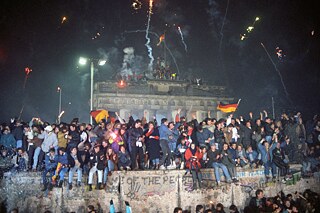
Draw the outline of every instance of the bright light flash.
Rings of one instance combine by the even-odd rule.
[[[106,60],[99,60],[98,65],[101,66],[105,65],[106,64]]]
[[[260,18],[258,17],[256,17],[255,20],[256,21],[260,20]]]
[[[255,28],[253,26],[249,26],[247,29],[248,32],[250,32]]]
[[[62,111],[59,115],[58,118],[61,118],[62,116],[65,112],[66,111]]]
[[[116,139],[117,136],[116,135],[114,132],[111,132],[110,135],[113,139]]]
[[[63,24],[66,20],[67,18],[64,16],[62,19],[61,24]]]
[[[87,59],[83,57],[80,57],[79,60],[79,64],[82,65],[86,65],[87,61]]]

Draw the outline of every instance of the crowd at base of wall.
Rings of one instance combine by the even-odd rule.
[[[257,188],[262,188],[267,196],[272,196],[281,190],[285,193],[294,193],[296,190],[301,192],[307,189],[311,189],[316,192],[320,193],[319,175],[315,174],[313,178],[304,179],[296,178],[295,181],[285,184],[280,181],[266,183],[263,173],[258,170],[242,171],[239,184],[224,184],[216,186],[213,179],[214,175],[212,170],[206,169],[202,171],[204,177],[205,183],[203,188],[191,191],[192,177],[183,170],[145,171],[121,171],[115,172],[109,177],[107,186],[105,190],[97,190],[89,191],[86,185],[69,190],[67,186],[60,188],[55,188],[51,191],[41,192],[41,179],[39,173],[20,173],[13,175],[6,175],[1,183],[0,192],[1,202],[5,201],[8,210],[17,206],[21,212],[30,212],[34,213],[49,210],[53,212],[85,212],[88,205],[100,206],[104,213],[109,211],[109,202],[112,198],[117,211],[124,211],[125,207],[124,201],[129,201],[133,212],[172,212],[176,205],[195,212],[195,206],[199,204],[205,205],[222,203],[226,206],[233,204],[237,205],[242,210]]]

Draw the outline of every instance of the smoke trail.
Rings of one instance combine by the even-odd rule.
[[[221,52],[222,42],[224,36],[223,31],[224,26],[226,18],[228,11],[229,4],[229,0],[228,0],[226,9],[222,24],[220,32],[221,37],[220,39],[219,48],[219,52]]]
[[[187,51],[187,46],[184,40],[184,39],[180,26],[178,26],[178,30],[180,34],[181,38],[181,40],[185,48],[186,53]]]
[[[145,47],[146,45],[148,51],[148,55],[150,59],[149,66],[148,64],[149,71],[152,71],[153,67],[153,64],[154,58],[152,54],[152,47],[150,45],[149,31],[150,27],[150,23],[152,12],[153,4],[153,0],[150,0],[149,3],[149,9],[147,25],[146,33],[145,37],[147,41],[145,44]]]
[[[175,58],[171,51],[166,44],[165,40],[164,43],[166,49],[169,53],[172,58],[173,61],[179,74],[180,74],[180,71]],[[147,31],[145,30],[137,30],[133,31],[126,31],[123,33],[143,33]],[[155,35],[159,40],[160,36],[157,33],[150,31],[149,32],[149,33]]]

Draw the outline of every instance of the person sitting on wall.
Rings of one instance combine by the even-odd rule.
[[[53,176],[54,176],[55,170],[57,166],[56,156],[55,153],[55,149],[53,148],[51,148],[47,154],[45,156],[45,168],[43,172],[42,173],[42,180],[44,187],[42,190],[42,191],[46,191],[49,187],[50,191],[52,189],[52,185],[51,181]],[[48,182],[47,178],[47,174],[49,173],[49,178],[50,182]]]
[[[221,168],[227,182],[231,182],[231,178],[229,172],[227,168],[221,161],[221,156],[220,151],[216,149],[216,145],[214,142],[212,145],[211,143],[211,148],[208,152],[207,156],[209,160],[207,164],[208,166],[208,168],[214,168],[215,176],[217,184],[220,185],[220,173],[219,168]]]
[[[130,166],[131,164],[131,160],[130,155],[127,151],[125,147],[126,146],[120,146],[120,152],[118,154],[118,167],[121,171],[124,170],[131,170]]]
[[[88,183],[89,185],[89,191],[92,191],[93,175],[94,173],[98,172],[98,183],[96,188],[99,190],[102,189],[101,186],[103,178],[103,174],[105,157],[104,153],[100,149],[100,144],[96,144],[94,147],[94,149],[90,156],[90,163],[91,167],[89,171]]]

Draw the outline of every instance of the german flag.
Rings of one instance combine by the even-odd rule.
[[[90,114],[95,120],[98,123],[102,121],[103,119],[107,119],[109,116],[109,114],[107,110],[94,110],[96,111],[91,111]]]
[[[217,109],[225,113],[229,113],[234,112],[237,110],[238,104],[239,103],[233,104],[226,104],[220,103],[217,107]]]

